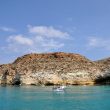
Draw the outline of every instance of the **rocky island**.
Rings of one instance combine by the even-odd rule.
[[[25,55],[21,57],[18,57],[13,63],[0,65],[0,84],[19,85],[24,85],[22,84],[29,85],[53,85],[57,84],[76,85],[84,85],[103,84],[109,84],[110,80],[110,58],[105,59],[97,61],[92,61],[81,55],[72,53],[56,52],[54,53],[46,53],[40,54],[34,53]]]

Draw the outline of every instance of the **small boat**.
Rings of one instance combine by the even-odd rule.
[[[56,86],[58,87],[53,87],[53,91],[60,92],[64,92],[66,86]]]

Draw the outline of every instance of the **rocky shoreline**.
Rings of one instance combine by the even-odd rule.
[[[56,52],[55,53],[51,53],[35,54],[37,53],[29,54],[25,55],[16,59],[13,63],[0,65],[0,84],[13,85],[55,85],[59,84],[72,85],[85,85],[104,84],[110,84],[110,58],[105,59],[97,61],[92,61],[81,55],[72,53]]]

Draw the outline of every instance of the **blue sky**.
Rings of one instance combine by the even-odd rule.
[[[0,64],[13,62],[17,57],[29,53],[55,52],[59,51],[77,53],[81,54],[92,60],[97,60],[103,58],[110,57],[110,0],[0,0]]]

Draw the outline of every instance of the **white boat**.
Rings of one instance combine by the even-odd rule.
[[[66,86],[56,86],[58,87],[53,87],[53,91],[59,92],[63,92],[65,90]]]

